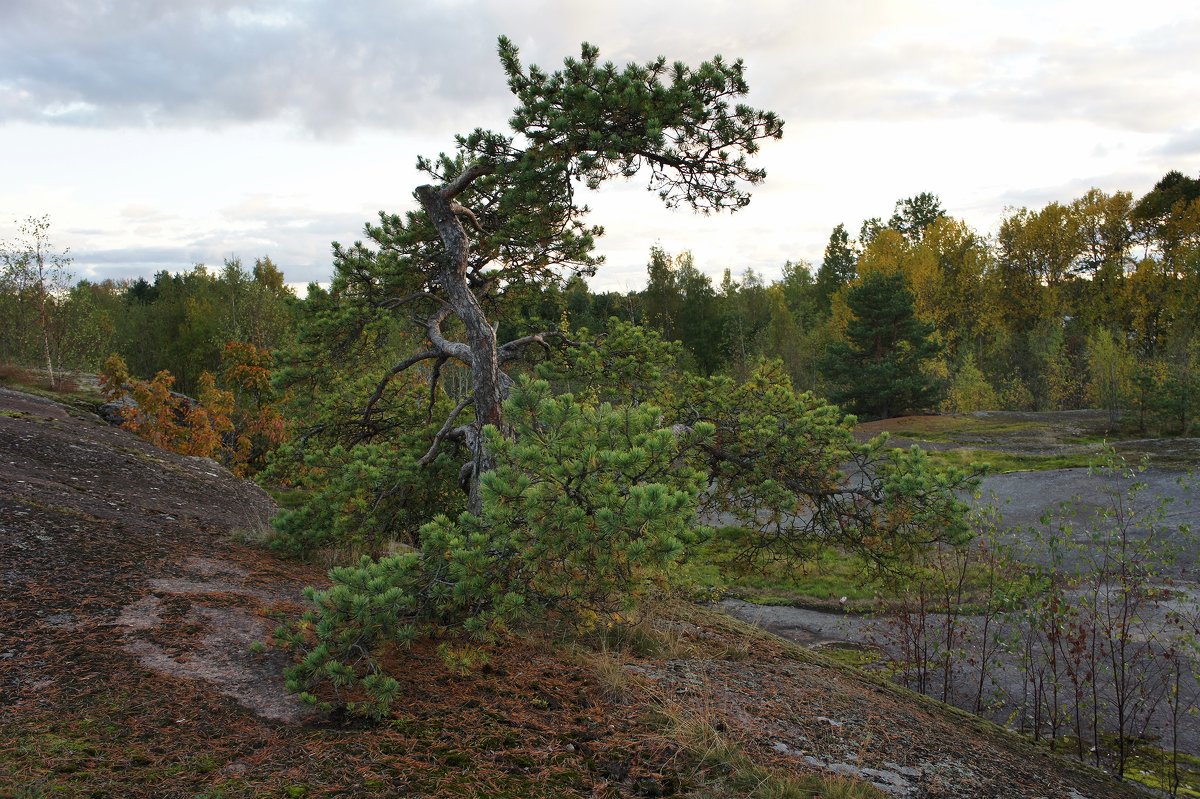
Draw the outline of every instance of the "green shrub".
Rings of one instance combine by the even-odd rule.
[[[662,428],[660,411],[650,405],[619,407],[578,403],[571,395],[551,396],[547,383],[523,381],[514,388],[504,410],[511,426],[507,435],[492,427],[484,431],[498,467],[482,477],[484,508],[481,518],[465,512],[453,519],[440,515],[420,530],[420,550],[330,570],[331,588],[306,592],[314,607],[295,625],[277,631],[278,640],[299,650],[301,659],[287,671],[288,687],[310,702],[371,715],[385,712],[400,687],[379,665],[379,651],[437,629],[490,641],[516,625],[549,619],[583,628],[595,627],[630,607],[707,531],[694,525],[695,508],[707,475],[689,464],[690,452],[713,432],[702,423],[685,433]]]

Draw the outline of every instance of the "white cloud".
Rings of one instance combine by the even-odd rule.
[[[661,54],[693,63],[717,53],[746,59],[752,104],[778,111],[787,122],[784,141],[765,145],[761,160],[771,173],[750,207],[733,216],[706,218],[666,211],[635,182],[606,188],[594,201],[594,221],[609,228],[600,248],[609,258],[595,285],[618,288],[640,285],[650,244],[695,251],[698,265],[717,277],[724,267],[777,274],[785,259],[819,259],[832,226],[890,213],[894,200],[927,190],[940,194],[947,209],[987,232],[1006,205],[1032,205],[1075,197],[1091,186],[1145,192],[1168,168],[1200,173],[1200,111],[1192,100],[1200,68],[1200,7],[1185,2],[1037,2],[1033,0],[807,3],[777,1],[543,2],[524,0],[285,2],[278,0],[126,0],[101,4],[48,0],[9,0],[0,7],[0,148],[11,155],[0,191],[0,221],[49,212],[78,256],[99,274],[125,274],[136,264],[165,269],[270,253],[295,283],[329,276],[329,241],[354,239],[377,211],[411,208],[415,156],[449,148],[455,131],[503,126],[511,104],[495,55],[495,36],[508,32],[526,60],[552,69],[588,39],[613,61],[644,61]]]
[[[1157,151],[1161,155],[1173,157],[1188,158],[1194,160],[1200,160],[1200,128],[1195,128],[1173,133]]]

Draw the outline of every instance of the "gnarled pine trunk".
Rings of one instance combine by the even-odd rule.
[[[483,509],[479,482],[482,474],[494,468],[494,460],[487,451],[481,430],[487,424],[502,426],[502,406],[507,390],[500,370],[496,331],[486,317],[467,279],[470,250],[470,243],[463,225],[453,207],[454,185],[440,188],[423,184],[414,193],[441,237],[445,249],[439,278],[445,297],[466,328],[473,388],[475,416],[472,434],[467,437],[473,456],[473,464],[468,475],[464,475],[469,494],[468,509],[477,515]]]

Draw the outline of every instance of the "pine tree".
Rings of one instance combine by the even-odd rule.
[[[833,344],[819,365],[823,375],[838,387],[831,398],[860,414],[882,418],[932,406],[938,401],[941,390],[922,371],[923,363],[936,355],[939,348],[931,337],[933,326],[918,319],[914,309],[914,298],[901,273],[887,274],[875,272],[868,274],[847,293],[846,300],[852,315],[845,333],[845,341]]]
[[[826,316],[829,312],[832,295],[839,289],[854,279],[857,262],[857,258],[844,225],[839,223],[832,232],[824,253],[824,258],[816,276],[815,289],[817,312]]]
[[[782,136],[782,120],[737,101],[748,92],[743,63],[715,57],[695,68],[663,58],[622,68],[600,61],[598,48],[585,43],[578,58],[566,58],[562,68],[552,72],[522,64],[515,44],[501,36],[498,55],[516,103],[507,133],[479,129],[455,139],[455,152],[417,161],[430,182],[414,190],[420,208],[402,217],[385,213],[367,232],[377,247],[336,248],[335,290],[358,303],[414,319],[428,345],[397,362],[372,396],[378,399],[394,375],[427,364],[435,383],[448,361],[470,370],[472,418],[458,418],[467,406],[459,407],[434,443],[436,447],[449,440],[465,443],[469,460],[462,469],[471,509],[481,511],[480,479],[495,464],[481,430],[488,424],[505,430],[503,404],[513,381],[506,371],[530,349],[544,349],[561,337],[558,330],[535,330],[503,343],[498,338],[496,316],[509,294],[559,281],[566,270],[590,274],[599,263],[592,246],[601,229],[585,223],[586,208],[578,203],[576,185],[596,189],[612,178],[647,174],[649,187],[669,207],[686,206],[706,213],[737,210],[750,202],[749,188],[765,179],[765,171],[748,163],[762,141]]]

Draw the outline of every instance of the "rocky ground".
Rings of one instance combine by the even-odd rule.
[[[558,641],[524,637],[492,650],[490,664],[465,676],[448,671],[430,643],[417,645],[396,668],[404,692],[393,717],[376,726],[354,725],[310,713],[280,688],[285,653],[255,650],[277,622],[298,612],[301,586],[322,581],[321,570],[276,559],[258,545],[274,507],[268,495],[209,461],[167,454],[83,411],[0,388],[0,796],[215,797],[288,796],[749,796],[755,788],[734,790],[729,764],[714,763],[705,741],[729,741],[762,767],[783,774],[841,776],[875,786],[875,795],[928,797],[1118,797],[1138,795],[1132,787],[1072,764],[996,727],[812,655],[807,650],[703,608],[668,606],[654,627],[657,644],[641,654],[609,654]]]
[[[996,452],[1028,459],[1034,470],[989,474],[982,483],[977,505],[995,505],[1000,539],[1010,544],[1015,558],[1072,573],[1088,573],[1095,568],[1094,535],[1110,535],[1123,524],[1129,527],[1134,543],[1146,539],[1154,527],[1155,588],[1160,598],[1143,606],[1135,634],[1162,639],[1165,630],[1187,633],[1200,613],[1200,504],[1194,467],[1200,463],[1200,438],[1122,438],[1107,431],[1111,420],[1103,412],[1085,410],[1043,413],[991,412],[956,416],[904,417],[863,424],[856,431],[862,441],[886,431],[891,434],[890,444],[903,447],[914,445],[939,453],[969,451],[971,458],[985,460]],[[898,658],[899,653],[886,648],[894,634],[885,618],[806,606],[798,597],[797,606],[760,606],[729,598],[722,606],[737,617],[806,646],[862,646]],[[1145,733],[1192,755],[1200,754],[1200,716],[1185,712],[1173,726],[1166,713],[1159,713]],[[990,670],[987,683],[995,695],[1020,698],[1027,687],[1017,653],[998,656]],[[1039,469],[1037,458],[1099,457],[1109,445],[1126,461],[1120,472],[1079,467]],[[1073,545],[1050,552],[1044,537],[1048,518],[1070,526]],[[1185,703],[1195,701],[1200,689],[1193,675],[1184,675],[1177,688]],[[996,702],[990,716],[1008,721],[1019,711],[1013,704]],[[969,673],[965,685],[956,686],[969,705],[977,679]],[[979,627],[980,619],[966,618],[966,627]],[[962,664],[964,672],[971,672],[974,662]],[[931,614],[932,623],[941,624],[938,614]]]

